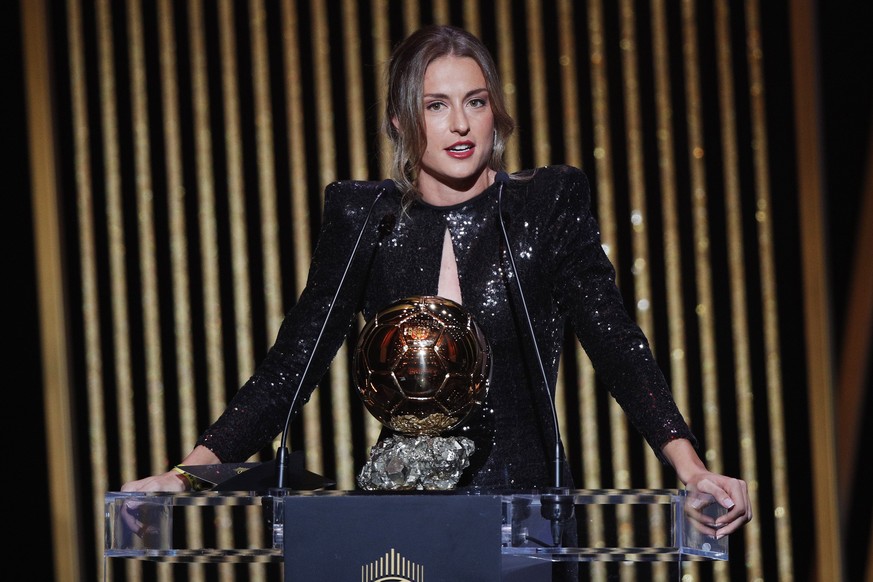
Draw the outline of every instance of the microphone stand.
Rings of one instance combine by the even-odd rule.
[[[562,472],[562,460],[560,446],[560,436],[555,405],[549,388],[549,384],[538,345],[522,287],[519,273],[516,267],[502,213],[502,196],[504,186],[509,179],[507,173],[500,171],[494,179],[499,182],[498,199],[498,217],[506,249],[516,281],[523,311],[526,319],[529,334],[534,345],[534,351],[542,378],[544,387],[552,416],[555,442],[553,461],[553,487],[545,489],[545,493],[541,494],[541,516],[550,521],[553,545],[560,546],[566,526],[574,515],[575,503],[570,488],[563,486]]]
[[[340,280],[312,349],[310,356],[302,373],[296,390],[291,401],[277,452],[276,463],[276,487],[269,491],[274,495],[284,495],[287,490],[289,467],[290,450],[287,445],[288,441],[288,435],[295,408],[296,403],[310,367],[314,359],[316,352],[324,333],[339,295],[343,286],[376,203],[387,190],[394,188],[394,183],[389,179],[380,183],[376,197],[371,204],[367,215],[358,235]]]

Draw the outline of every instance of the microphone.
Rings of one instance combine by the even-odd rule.
[[[549,387],[549,382],[544,368],[540,351],[526,302],[519,273],[516,267],[502,212],[502,196],[504,187],[509,181],[509,175],[501,169],[494,178],[499,183],[498,198],[498,217],[507,253],[516,282],[524,314],[543,384],[550,407],[554,429],[553,488],[546,488],[547,492],[541,495],[541,515],[550,521],[554,546],[560,545],[565,526],[574,515],[574,500],[567,487],[562,486],[562,463],[560,447],[560,436],[556,408]]]
[[[287,417],[283,429],[276,460],[276,475],[277,489],[282,490],[286,489],[287,477],[290,453],[287,445],[290,426],[295,406],[309,369],[313,361],[324,332],[329,321],[336,302],[344,284],[349,270],[356,255],[358,248],[375,206],[384,193],[395,188],[394,182],[389,178],[379,183],[376,196],[371,204],[364,222],[360,230],[332,299],[320,330],[311,351],[309,358],[301,375],[299,383],[290,403]]]

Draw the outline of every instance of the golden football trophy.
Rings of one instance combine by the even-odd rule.
[[[440,435],[461,425],[483,402],[487,393],[491,362],[491,351],[484,334],[469,312],[456,302],[438,296],[412,296],[395,302],[383,309],[364,326],[353,355],[354,378],[359,395],[368,411],[385,426],[396,433],[372,447],[369,460],[358,476],[358,484],[366,490],[453,489],[475,448],[471,438]]]

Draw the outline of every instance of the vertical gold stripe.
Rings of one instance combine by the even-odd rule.
[[[568,441],[569,437],[567,433],[568,415],[566,391],[574,387],[568,386],[565,380],[565,366],[564,357],[559,361],[558,374],[554,391],[554,402],[557,424],[559,432],[559,437],[564,447]]]
[[[356,1],[343,0],[343,35],[344,39],[346,103],[340,110],[347,112],[346,121],[349,129],[348,137],[353,179],[367,179],[367,174],[365,133],[363,121],[365,116],[360,57],[361,55],[361,44],[356,25],[358,18]],[[331,368],[332,373],[331,392],[333,405],[332,412],[334,441],[336,449],[337,480],[338,488],[349,490],[355,488],[355,475],[354,458],[351,428],[351,404],[349,396],[349,376],[348,363],[346,359],[336,359]]]
[[[864,406],[867,376],[867,356],[873,349],[873,268],[870,264],[866,250],[873,248],[873,130],[868,134],[866,171],[860,197],[856,223],[857,227],[849,285],[845,327],[842,336],[842,352],[840,356],[837,411],[837,448],[840,471],[837,482],[840,486],[840,508],[844,533],[850,517],[853,484],[858,473],[858,450],[863,444],[861,440],[864,417]]]
[[[263,0],[252,0],[249,4],[250,32],[252,47],[252,74],[254,98],[255,131],[258,167],[258,183],[260,206],[260,221],[266,317],[266,343],[271,346],[284,315],[281,279],[278,218],[274,152],[273,117],[270,92],[270,75],[265,22],[266,18]]]
[[[563,133],[565,157],[565,163],[581,168],[583,164],[581,136],[580,103],[576,70],[577,62],[577,48],[575,42],[573,5],[570,0],[558,0],[558,9],[557,22],[560,52],[559,56],[561,97],[563,102]]]
[[[149,472],[154,474],[165,471],[169,465],[167,451],[165,418],[166,414],[163,397],[164,383],[162,368],[161,343],[157,274],[153,198],[149,136],[148,100],[140,0],[129,0],[127,8],[127,19],[129,55],[132,125],[134,148],[134,172],[138,225],[139,260],[141,277],[141,301],[144,337],[143,341],[146,378],[146,390],[148,407],[150,466]],[[158,563],[157,568],[159,576],[168,576],[172,571],[169,563]]]
[[[79,3],[71,1],[68,5],[68,23],[72,108],[73,116],[74,150],[79,230],[83,319],[84,323],[87,388],[89,404],[89,426],[93,436],[90,440],[90,455],[95,460],[107,458],[103,362],[101,344],[99,299],[98,294],[94,216],[93,189],[89,143],[91,139],[87,114],[87,92],[81,14]],[[92,468],[94,510],[93,515],[98,516],[102,514],[102,496],[108,483],[107,467],[98,465]],[[102,540],[99,536],[94,547],[102,547]],[[64,451],[63,445],[52,448],[57,451]],[[48,139],[47,144],[53,145],[54,141]],[[57,352],[61,357],[67,352]],[[66,444],[73,442],[71,436]]]
[[[726,204],[729,273],[736,391],[740,442],[740,465],[743,478],[747,481],[753,514],[758,515],[758,478],[755,442],[752,377],[750,359],[748,313],[745,297],[746,280],[742,224],[742,205],[739,180],[739,158],[737,142],[733,78],[732,73],[733,66],[730,45],[730,16],[728,6],[724,0],[717,0],[715,9],[717,68],[719,84],[719,106],[721,125]],[[756,579],[764,577],[761,559],[760,520],[754,520],[745,527],[746,552],[745,561],[749,578]],[[716,571],[727,575],[726,563],[720,567],[716,564]]]
[[[309,218],[306,146],[304,130],[303,98],[301,90],[302,78],[299,43],[301,37],[299,22],[297,18],[297,0],[282,0],[282,28],[283,50],[286,66],[285,70],[286,112],[289,135],[289,166],[291,170],[292,205],[293,220],[295,278],[297,296],[303,291],[308,273],[308,268],[311,257],[311,234],[308,218]]]
[[[325,185],[336,180],[336,164],[333,117],[334,113],[334,107],[332,98],[331,67],[331,58],[330,41],[327,17],[327,8],[324,0],[317,0],[311,4],[311,19],[313,66],[315,73],[315,92],[312,96],[316,103],[317,131],[317,147],[320,161],[319,166],[319,183]]]
[[[403,5],[403,19],[405,35],[407,36],[420,27],[421,18],[420,11],[420,2],[417,0],[404,0]]]
[[[261,253],[262,253],[265,309],[265,345],[271,345],[284,316],[281,285],[280,253],[278,239],[278,219],[275,171],[272,106],[270,96],[270,76],[265,23],[266,17],[262,0],[252,0],[249,4],[249,25],[252,61],[252,77],[254,101],[254,116],[260,209]],[[242,327],[238,325],[237,350],[240,355],[237,381],[241,384],[251,375],[245,364],[253,361],[253,340],[249,322]],[[249,545],[262,545],[264,536],[261,508],[248,506],[245,511],[247,541]],[[225,85],[229,87],[241,81],[232,55],[225,55],[224,64],[233,66],[234,75],[227,75]],[[249,296],[247,278],[235,279],[234,293],[247,301]],[[264,564],[249,564],[250,578],[256,582],[264,579]],[[250,320],[252,316],[251,305],[246,304],[236,311],[238,318],[241,313]],[[239,150],[241,142],[228,140],[225,145],[228,150]],[[232,21],[228,21],[226,29],[233,38]],[[225,104],[226,110],[233,106],[236,110],[237,102]],[[233,249],[245,252],[246,248],[242,247]],[[245,225],[241,223],[240,230],[245,231]]]
[[[583,481],[581,488],[597,489],[602,487],[602,478],[600,468],[599,440],[600,429],[596,403],[596,380],[592,364],[584,350],[577,341],[575,351],[579,372],[579,411],[581,430],[582,468]],[[606,547],[606,542],[603,513],[603,508],[596,504],[586,506],[587,528],[587,540],[580,539],[580,543],[586,543],[590,547]],[[592,580],[605,580],[606,564],[602,562],[592,562],[590,566]],[[579,462],[574,458],[571,462]]]
[[[762,33],[757,0],[746,0],[747,56],[750,78],[752,149],[756,194],[756,218],[758,226],[758,242],[764,327],[765,365],[766,369],[770,451],[770,463],[773,486],[773,501],[776,538],[776,557],[780,581],[794,578],[793,565],[786,442],[783,409],[780,341],[779,334],[775,261],[774,257],[769,165],[763,66]]]
[[[286,97],[286,115],[288,131],[290,176],[291,182],[291,199],[293,222],[293,228],[295,288],[295,299],[304,290],[312,253],[311,242],[312,233],[309,225],[308,184],[307,179],[308,169],[304,128],[303,98],[301,88],[302,71],[299,43],[301,39],[300,26],[297,16],[297,4],[295,0],[283,0],[281,8],[283,53],[285,57],[284,86]],[[288,446],[291,450],[295,449],[293,441],[288,434]],[[280,434],[276,441],[277,446],[282,435]]]
[[[641,118],[638,73],[637,45],[634,19],[635,15],[633,4],[628,0],[622,0],[620,6],[620,40],[626,133],[629,181],[632,263],[635,297],[635,319],[655,351],[650,301],[651,291],[648,259],[646,193],[642,140],[643,127]],[[654,455],[645,454],[646,483],[648,487],[657,488],[660,484],[658,460]],[[663,544],[663,540],[659,539],[660,514],[653,511],[649,514],[651,538],[655,544]],[[634,531],[629,528],[622,544],[633,545]],[[619,516],[623,515],[623,507],[619,507]],[[653,566],[653,572],[657,574],[657,569]],[[628,511],[628,521],[631,515]],[[653,505],[652,510],[658,509]]]
[[[366,132],[364,122],[366,116],[364,99],[361,56],[361,39],[359,35],[357,25],[359,18],[356,0],[343,0],[343,9],[342,13],[345,69],[345,89],[346,101],[338,110],[347,112],[346,121],[348,128],[349,149],[351,172],[350,179],[361,180],[368,179]]]
[[[213,159],[212,155],[205,40],[203,28],[202,0],[193,0],[188,5],[190,49],[191,64],[195,159],[201,254],[200,258],[203,275],[202,295],[206,337],[207,383],[209,398],[210,420],[218,417],[225,407],[223,358],[221,342],[221,321],[219,288],[216,222],[216,211],[214,202]]]
[[[270,91],[270,76],[266,34],[266,16],[262,0],[251,0],[249,4],[249,25],[251,42],[256,148],[258,164],[258,185],[260,205],[260,221],[264,285],[266,345],[272,344],[284,314],[282,295],[277,198],[274,158],[273,119]],[[246,542],[251,546],[264,546],[263,512],[261,508],[253,506],[245,508],[246,530]],[[248,565],[249,577],[252,582],[263,582],[265,573],[264,564],[252,563]],[[252,351],[252,336],[237,335],[237,343]],[[235,293],[243,287],[248,294],[247,279],[237,279],[234,285]],[[240,383],[250,375],[241,365],[239,372]],[[253,362],[252,358],[240,362]]]
[[[123,212],[122,207],[122,189],[120,172],[115,79],[113,62],[112,19],[109,3],[105,0],[99,0],[96,4],[98,44],[98,64],[100,83],[100,108],[103,133],[104,154],[103,159],[107,206],[106,211],[110,267],[110,282],[112,294],[112,318],[114,354],[117,362],[115,369],[118,398],[117,425],[119,429],[122,476],[125,481],[137,477],[134,435],[133,392],[131,372],[127,293]]]
[[[115,364],[115,387],[117,395],[116,423],[119,433],[119,443],[121,474],[124,481],[138,477],[136,463],[132,380],[125,258],[124,231],[118,137],[115,76],[113,59],[112,20],[109,3],[105,0],[101,0],[96,3],[99,90],[102,131],[104,179],[105,184],[110,286],[112,296],[111,310]],[[128,577],[137,578],[141,569],[131,563],[128,567]]]
[[[178,451],[179,460],[188,452],[198,436],[194,387],[191,310],[186,217],[185,219],[185,195],[183,178],[178,86],[176,76],[176,45],[174,35],[173,9],[168,0],[161,0],[158,7],[158,19],[160,46],[160,68],[163,111],[163,129],[165,145],[164,161],[167,169],[167,189],[174,313],[175,358],[182,450]],[[202,524],[201,520],[189,520],[185,526],[186,541],[190,547],[200,547],[203,539]],[[204,565],[191,565],[185,573],[191,582],[202,582],[204,578]]]
[[[207,383],[209,403],[210,421],[218,417],[226,406],[225,389],[224,359],[222,345],[219,272],[214,180],[211,172],[214,166],[211,142],[210,113],[202,0],[193,0],[188,4],[189,22],[189,37],[191,41],[192,98],[195,145],[195,157],[201,256],[201,270],[203,274],[202,297],[204,313],[206,345]],[[218,547],[233,547],[232,532],[225,518],[216,522]],[[233,572],[226,564],[220,564],[218,570],[223,579]],[[217,515],[227,515],[217,511]]]
[[[376,89],[380,119],[384,111],[386,69],[391,47],[388,29],[388,0],[372,0],[371,9],[373,28],[374,73],[373,82]],[[389,177],[392,148],[385,132],[379,131],[378,138],[379,148],[381,177]],[[360,403],[359,408],[364,417],[366,445],[369,446],[377,442],[382,426]]]
[[[240,76],[236,58],[237,42],[234,24],[235,18],[232,0],[221,0],[218,4],[218,28],[220,37],[221,79],[223,98],[224,127],[215,130],[224,136],[225,155],[227,160],[226,174],[231,247],[231,262],[234,281],[246,282],[251,278],[247,259],[248,237],[245,204],[245,191],[242,164],[242,138],[238,84]],[[248,284],[233,284],[235,344],[238,365],[237,384],[245,380],[246,374],[245,364],[253,360],[251,322],[252,314]],[[227,508],[216,508],[216,517],[220,535],[233,540],[233,532],[229,530],[231,515]],[[231,579],[234,573],[225,564],[218,567],[220,577]]]
[[[387,73],[386,69],[391,49],[388,21],[388,0],[371,0],[373,54],[374,60],[374,85],[377,89],[376,96],[380,121],[384,111],[384,90]],[[390,143],[385,132],[380,130],[378,136],[378,144],[380,177],[388,177],[390,173],[392,150]]]
[[[157,280],[153,193],[151,174],[152,166],[149,148],[148,90],[146,80],[140,0],[129,0],[127,12],[128,19],[131,95],[132,103],[136,197],[139,232],[139,255],[142,291],[142,301],[147,393],[151,460],[151,473],[167,471],[168,466],[165,419],[166,415],[163,402],[163,389],[164,383],[161,364],[161,340]]]
[[[690,174],[692,193],[693,230],[697,292],[696,312],[700,336],[701,364],[705,431],[707,446],[705,457],[709,469],[718,473],[723,472],[718,399],[718,383],[714,321],[712,312],[713,306],[709,252],[709,243],[702,119],[702,107],[699,85],[699,56],[697,50],[697,32],[694,0],[682,0],[683,57],[686,73],[685,88],[686,92]]]
[[[450,10],[448,0],[433,0],[433,15],[435,24],[449,24],[450,16]]]
[[[650,304],[651,287],[648,262],[646,192],[643,153],[643,131],[638,79],[638,63],[637,56],[634,7],[631,0],[621,0],[620,12],[622,72],[628,162],[631,236],[633,259],[632,271],[636,293],[635,318],[645,334],[651,338],[653,326]]]
[[[667,314],[667,324],[669,337],[671,390],[678,407],[690,424],[687,369],[685,355],[686,351],[685,322],[683,311],[684,300],[681,277],[682,273],[678,213],[677,209],[674,146],[672,127],[673,114],[670,81],[667,21],[664,0],[655,0],[652,4],[651,25],[653,49],[652,57],[654,70],[657,150],[662,206],[662,213]],[[682,569],[693,578],[697,576],[699,568],[697,562],[687,562]]]
[[[463,11],[463,21],[465,29],[477,36],[481,36],[481,20],[479,7],[479,3],[467,1],[463,3],[462,7]]]
[[[655,87],[657,146],[662,208],[667,310],[671,367],[670,371],[672,392],[679,408],[689,421],[689,393],[686,362],[686,341],[683,308],[682,270],[677,201],[676,169],[674,155],[674,144],[672,126],[673,111],[670,83],[670,63],[665,0],[653,0],[652,11],[653,58],[655,74]]]
[[[231,265],[234,281],[248,281],[252,278],[248,266],[248,231],[246,227],[245,178],[243,172],[242,131],[240,119],[239,86],[239,73],[236,58],[237,46],[233,0],[221,0],[218,4],[218,30],[221,37],[220,47],[221,69],[221,94],[224,107],[221,132],[224,136],[224,150],[227,161],[227,193],[230,230],[230,247]],[[236,382],[245,382],[251,372],[245,367],[255,359],[252,343],[252,308],[248,285],[233,285],[234,329],[236,333],[236,354],[238,365]]]
[[[549,126],[547,104],[544,48],[542,19],[539,4],[536,0],[527,0],[527,8],[526,29],[528,46],[529,90],[531,102],[531,135],[534,147],[534,163],[538,166],[543,166],[551,163],[551,144],[549,136]]]
[[[602,5],[602,0],[591,0],[588,7],[589,48],[590,56],[594,147],[593,156],[595,160],[597,198],[599,223],[604,250],[613,262],[617,262],[617,238],[614,200],[615,196],[611,141],[609,125],[609,91],[607,77],[607,68]]]
[[[510,17],[511,11],[511,6],[508,0],[498,0],[495,8],[498,36],[497,41],[498,51],[497,64],[504,87],[507,109],[510,115],[515,117],[516,111],[516,94],[515,73],[513,65],[514,60],[512,50],[513,41]],[[508,141],[506,149],[506,163],[511,172],[520,168],[520,157],[518,139]]]
[[[582,488],[597,489],[603,487],[599,458],[599,441],[600,431],[596,403],[597,399],[596,380],[590,360],[581,345],[577,344],[575,353],[579,366],[579,410],[581,430],[582,470],[583,479]]]
[[[709,469],[718,473],[723,472],[720,420],[718,400],[718,380],[709,249],[709,235],[707,211],[702,110],[699,74],[699,57],[697,46],[696,10],[694,0],[683,0],[681,7],[683,50],[683,61],[686,73],[685,88],[692,209],[692,229],[697,293],[695,309],[700,340],[704,433],[707,446],[704,456]]]
[[[311,3],[311,19],[313,66],[315,77],[315,85],[317,141],[317,148],[319,156],[319,183],[325,185],[335,180],[336,172],[333,114],[331,79],[330,45],[325,2],[320,0]],[[324,463],[321,442],[322,427],[320,421],[321,398],[317,389],[303,411],[307,464],[312,466],[313,471],[321,474],[324,470]],[[345,350],[341,348],[333,361],[338,362],[344,358]]]
[[[178,81],[175,77],[177,64],[172,7],[169,0],[159,0],[158,15],[160,53],[161,99],[164,112],[162,123],[165,146],[164,162],[166,166],[172,282],[173,286],[175,357],[180,423],[180,431],[183,447],[191,446],[198,436],[194,392],[193,356],[190,312],[192,308],[188,293],[190,284],[185,209],[185,195],[183,177],[178,86]],[[189,452],[187,448],[177,451],[180,458]]]
[[[46,440],[48,451],[49,498],[52,518],[50,537],[53,549],[54,567],[58,582],[72,582],[83,578],[77,526],[80,522],[78,504],[68,501],[79,498],[75,478],[76,468],[74,463],[70,368],[67,339],[68,315],[65,308],[63,270],[61,256],[62,241],[57,168],[50,85],[48,26],[49,19],[44,0],[20,3],[23,50],[23,65],[27,107],[27,124],[29,135],[30,178],[32,187],[33,220],[38,298]],[[81,58],[81,40],[77,33],[76,40],[70,33],[71,73],[74,97],[81,107],[84,93],[76,94],[77,80],[81,82],[81,70],[73,70],[73,48]],[[92,491],[96,493],[106,486],[106,470],[104,466],[101,473],[91,473],[95,480]],[[105,439],[99,438],[91,444],[91,453],[103,451],[105,460]],[[85,177],[86,191],[90,193],[90,178],[86,170],[80,174],[77,164],[77,182]],[[102,548],[101,528],[97,527],[97,548]],[[77,138],[88,129],[74,124]],[[102,501],[102,491],[94,499]]]
[[[804,321],[807,373],[809,388],[809,415],[812,455],[813,520],[816,525],[816,550],[815,563],[817,580],[843,580],[837,484],[832,477],[838,474],[835,455],[835,435],[833,411],[834,380],[831,327],[830,294],[824,254],[825,245],[823,200],[824,196],[823,157],[820,150],[823,137],[820,132],[820,103],[818,99],[819,76],[816,56],[818,51],[815,3],[808,0],[794,0],[789,4],[797,162],[797,176],[801,237],[801,257],[803,276]]]

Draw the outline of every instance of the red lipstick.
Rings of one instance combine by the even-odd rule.
[[[475,143],[466,140],[457,142],[446,148],[445,151],[452,157],[458,159],[465,159],[473,155],[475,148]]]

